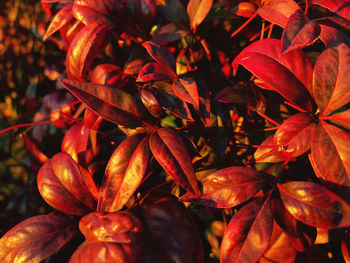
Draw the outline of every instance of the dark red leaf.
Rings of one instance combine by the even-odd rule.
[[[122,78],[123,77],[123,73],[120,67],[117,66],[112,64],[100,64],[94,68],[91,73],[91,82],[95,84],[105,85],[108,86],[116,88],[123,88],[124,84],[125,84]]]
[[[140,71],[138,76],[137,81],[142,82],[154,81],[163,80],[172,80],[176,78],[177,78],[176,74],[172,71],[167,68],[169,67],[165,67],[159,64],[154,62],[151,62],[147,64],[143,66],[143,67]]]
[[[84,80],[85,78],[86,71],[89,70],[92,63],[97,54],[99,54],[107,43],[108,38],[111,33],[112,27],[107,24],[94,23],[83,28],[76,36],[71,44],[67,53],[66,60],[66,69],[69,79]]]
[[[236,69],[239,63],[253,74],[263,81],[274,90],[294,104],[308,111],[312,110],[311,100],[307,90],[312,91],[312,72],[313,68],[311,63],[301,50],[293,50],[283,55],[280,53],[281,41],[274,39],[265,39],[256,42],[247,47],[237,56],[233,62],[233,67]]]
[[[160,253],[163,262],[175,262],[198,263],[204,263],[201,241],[195,224],[189,213],[183,204],[179,202],[172,196],[148,196],[141,204],[144,221],[150,236],[153,241],[156,252]]]
[[[340,108],[350,102],[350,93],[349,89],[350,81],[350,49],[346,44],[342,43],[335,47],[329,48],[322,52],[316,63],[313,76],[314,98],[320,110],[320,112],[326,115]]]
[[[175,80],[172,86],[172,88],[176,96],[185,101],[194,105],[197,110],[199,107],[199,98],[197,85],[194,79],[193,79],[189,77],[185,77],[183,78],[179,78]]]
[[[225,103],[238,103],[242,104],[246,103],[246,96],[244,88],[238,85],[231,87],[227,87],[223,89],[216,95],[215,100]]]
[[[169,24],[162,26],[154,35],[151,40],[151,41],[155,43],[162,44],[173,42],[181,39],[186,36],[189,32],[184,30],[177,29],[176,25],[173,23],[169,23]]]
[[[194,198],[190,194],[186,194],[180,198],[180,201],[193,201],[202,205],[211,206],[219,208],[230,208],[238,205],[248,200],[258,193],[267,181],[267,178],[263,176],[259,172],[252,168],[234,166],[219,170],[206,177],[200,181],[202,186],[201,190],[202,194],[199,198]]]
[[[269,199],[266,200],[262,199],[255,200],[242,208],[233,216],[225,232],[221,245],[221,250],[220,263],[232,263],[237,262],[252,263],[257,262],[269,246],[271,236],[273,227],[273,221]]]
[[[138,108],[134,99],[131,95],[124,91],[105,86],[84,82],[75,81],[64,79],[61,83],[78,98],[96,113],[109,121],[120,125],[131,126],[141,126],[142,122],[141,117],[142,115]]]
[[[186,11],[185,11],[184,7],[181,2],[182,1],[176,0],[162,0],[157,2],[157,7],[161,15],[167,20],[176,24],[184,23],[187,19]]]
[[[300,9],[300,8],[297,3],[293,0],[264,0],[262,5],[258,10],[259,15],[263,18],[270,22],[278,25],[284,28],[287,24],[289,18],[296,10]]]
[[[107,213],[99,212],[94,212],[85,216],[80,220],[79,224],[79,228],[81,232],[85,237],[87,241],[93,241],[110,242],[126,244],[133,244],[138,243],[140,238],[139,236],[143,228],[142,224],[137,217],[132,214],[128,212]]]
[[[150,148],[154,156],[166,172],[179,184],[195,197],[200,195],[200,192],[198,188],[198,183],[196,179],[192,162],[190,156],[180,135],[172,129],[166,128],[161,128],[155,133],[151,135],[149,140]]]
[[[315,183],[302,181],[296,181],[294,182],[290,182],[283,184],[278,184],[278,189],[279,189],[282,201],[287,210],[297,219],[306,224],[317,227],[329,229],[347,227],[350,225],[350,205],[337,195],[323,187]]]
[[[344,17],[345,19],[350,20],[350,4],[348,0],[315,0],[311,3],[314,4],[316,4],[324,7],[335,13],[340,16]]]
[[[189,17],[190,21],[190,27],[195,30],[202,22],[205,18],[209,12],[212,6],[213,2],[213,0],[191,0],[188,2],[187,9],[187,13]]]
[[[25,262],[40,262],[61,249],[65,244],[69,242],[76,232],[74,224],[69,218],[63,215],[55,214],[49,214],[47,215],[41,215],[28,218],[11,229],[0,239],[0,259],[2,263]]]
[[[136,263],[140,262],[141,258],[141,248],[135,245],[123,244],[110,242],[88,241],[84,241],[75,251],[69,261],[69,263],[87,263],[87,259],[89,263],[99,263],[103,262],[110,263],[114,262],[123,263]]]
[[[292,157],[296,157],[306,152],[310,149],[313,136],[316,129],[315,119],[308,113],[299,113],[294,115],[288,119],[279,127],[274,136],[274,144],[282,148],[282,150]]]
[[[108,162],[105,174],[105,179],[100,190],[98,206],[98,211],[114,212],[122,208],[133,194],[140,184],[146,172],[151,155],[148,142],[148,136],[138,134],[130,137],[123,141],[116,149]]]
[[[44,41],[50,36],[69,22],[73,17],[72,13],[72,9],[73,5],[71,4],[67,4],[59,11],[57,13],[52,19],[48,28],[43,38]]]
[[[164,47],[152,42],[148,41],[142,44],[142,45],[156,62],[174,72],[175,75],[176,69],[176,63],[174,58],[172,54]]]
[[[307,17],[304,14],[303,10],[299,9],[289,17],[287,24],[283,32],[282,39],[282,45],[281,52],[284,53],[288,52],[292,50],[302,48],[310,44],[317,39],[321,32],[321,28],[319,24],[314,20],[309,21]]]
[[[318,126],[313,139],[311,147],[311,153],[309,156],[311,163],[317,176],[321,179],[345,186],[350,186],[350,182],[349,178],[350,172],[349,152],[350,146],[350,134],[347,132],[331,124],[329,124],[321,120]]]
[[[42,166],[39,171],[37,177],[38,188],[40,193],[46,202],[57,210],[67,213],[77,215],[83,215],[95,209],[96,205],[96,202],[87,185],[83,176],[80,171],[78,166],[70,156],[66,152],[62,152],[55,155]]]
[[[153,116],[157,118],[161,118],[164,117],[165,114],[162,108],[157,99],[152,92],[146,89],[141,89],[140,93],[142,102],[147,109],[152,115]]]

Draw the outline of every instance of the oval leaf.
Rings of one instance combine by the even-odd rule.
[[[282,39],[282,44],[281,53],[285,53],[295,49],[302,48],[310,44],[317,39],[321,32],[321,28],[319,24],[314,20],[308,21],[308,18],[304,14],[303,10],[299,9],[289,17],[287,24],[283,32]]]
[[[185,78],[179,78],[175,80],[172,86],[172,88],[176,96],[181,99],[185,101],[194,105],[197,110],[199,107],[199,99],[198,90],[196,82],[192,78],[188,77],[183,77]]]
[[[87,70],[89,70],[92,63],[97,54],[101,52],[107,43],[107,38],[113,28],[107,24],[94,23],[85,27],[77,34],[69,48],[66,58],[66,68],[67,74],[70,79],[83,80],[85,79],[85,75]]]
[[[95,84],[64,79],[61,83],[81,101],[99,115],[111,122],[121,125],[132,127],[142,126],[142,121],[140,118],[142,115],[137,106],[135,101],[131,95],[124,91],[105,86]]]
[[[256,263],[268,247],[272,233],[273,225],[273,219],[269,199],[264,202],[264,199],[259,199],[254,201],[253,201],[239,210],[232,218],[226,229],[221,246],[221,250],[220,263],[234,263],[238,262],[243,263]]]
[[[203,23],[202,22],[208,14],[212,6],[213,2],[213,0],[191,0],[188,2],[187,9],[187,13],[189,17],[190,21],[190,26],[192,30],[193,28],[195,31],[199,24]]]
[[[114,212],[122,208],[133,194],[140,184],[146,172],[151,155],[148,142],[148,136],[138,134],[130,137],[123,141],[117,148],[112,155],[107,165],[105,175],[105,179],[100,190],[98,206],[98,211]]]
[[[173,56],[168,50],[168,49],[155,43],[148,41],[142,44],[142,45],[148,52],[155,61],[166,68],[171,72],[172,71],[175,75],[176,69],[176,64],[175,60]]]
[[[285,98],[294,104],[308,111],[312,111],[312,104],[307,90],[312,91],[312,72],[313,68],[311,63],[301,50],[294,50],[283,55],[280,54],[281,41],[274,39],[265,39],[256,42],[247,47],[237,56],[233,62],[233,67],[236,68],[238,64],[240,64]]]
[[[73,17],[72,13],[72,9],[73,5],[71,4],[67,4],[60,10],[57,13],[52,19],[48,28],[43,38],[44,41],[50,36],[69,22]]]
[[[146,64],[140,71],[138,76],[137,81],[142,82],[154,81],[161,80],[171,80],[177,77],[174,73],[167,68],[169,67],[165,67],[157,63],[153,62]]]
[[[78,215],[83,215],[95,209],[96,205],[96,202],[87,185],[77,165],[71,157],[66,152],[62,152],[55,155],[42,166],[39,171],[37,177],[37,181],[39,192],[47,203],[58,210],[69,214]]]
[[[283,184],[278,184],[278,189],[279,189],[282,201],[287,210],[297,219],[306,224],[317,227],[329,229],[347,227],[350,225],[350,205],[337,195],[323,187],[315,183],[302,181],[296,181],[294,182],[290,182]]]
[[[190,193],[195,196],[199,196],[200,194],[191,158],[180,135],[172,129],[166,128],[161,128],[155,133],[150,136],[149,142],[150,148],[154,156],[166,172],[179,184],[183,187]]]
[[[202,205],[210,206],[220,208],[230,208],[238,205],[248,200],[260,191],[267,179],[260,173],[254,169],[245,167],[230,167],[216,171],[200,181],[202,188],[202,195],[198,198],[193,198],[189,193],[180,198],[180,201],[193,201]]]
[[[18,224],[7,232],[0,240],[0,259],[2,263],[25,262],[40,262],[47,258],[59,250],[72,239],[76,232],[73,222],[67,216],[56,214],[49,214],[47,215],[40,215],[29,218]]]

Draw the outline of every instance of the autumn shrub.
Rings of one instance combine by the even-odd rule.
[[[45,74],[58,82],[56,89],[44,95],[31,123],[11,127],[0,133],[11,132],[16,128],[33,127],[21,133],[28,154],[34,180],[26,182],[30,188],[34,185],[45,202],[36,216],[29,217],[9,230],[0,240],[0,256],[1,262],[102,262],[181,262],[185,263],[218,262],[224,263],[239,262],[350,262],[350,124],[350,49],[349,45],[350,15],[350,0],[308,0],[303,1],[285,0],[218,1],[209,0],[41,0],[42,7],[51,18],[42,40],[66,53],[64,70],[53,69]]]

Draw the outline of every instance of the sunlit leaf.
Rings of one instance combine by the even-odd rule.
[[[199,105],[199,101],[198,88],[196,83],[195,80],[189,77],[185,77],[183,78],[179,78],[175,81],[174,82],[172,86],[174,92],[176,96],[185,101],[192,104],[198,109]]]
[[[202,22],[208,14],[212,6],[213,2],[213,0],[191,0],[188,2],[187,9],[187,13],[189,17],[190,21],[190,25],[191,29],[196,29]]]
[[[72,11],[72,6],[74,6],[70,4],[66,4],[61,10],[60,9],[57,13],[52,19],[48,28],[43,38],[44,41],[50,36],[55,33],[55,32],[61,28],[66,24],[73,18]]]

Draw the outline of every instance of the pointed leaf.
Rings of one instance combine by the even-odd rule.
[[[274,90],[294,104],[308,111],[312,110],[311,100],[307,90],[312,91],[312,64],[301,50],[294,50],[282,55],[280,52],[281,41],[274,39],[265,39],[256,42],[247,47],[237,56],[233,62],[233,67],[236,69],[239,63],[253,74],[263,81]]]
[[[321,112],[326,115],[342,107],[350,102],[350,93],[349,89],[350,81],[350,74],[348,74],[350,70],[350,49],[346,44],[342,43],[335,47],[329,48],[322,52],[317,61],[315,66],[313,78],[313,83],[315,100]]]
[[[322,121],[321,121],[318,126],[313,139],[311,147],[311,153],[309,157],[316,174],[321,179],[335,183],[339,185],[350,186],[349,173],[350,175],[349,151],[350,147],[349,142],[350,135],[345,131],[335,126]]]
[[[288,52],[292,50],[302,48],[310,44],[317,39],[321,32],[321,28],[319,24],[314,20],[308,21],[308,18],[304,14],[304,13],[300,8],[296,12],[289,17],[287,24],[283,32],[282,39],[282,45],[281,52],[284,53]]]
[[[155,133],[151,135],[149,140],[150,148],[154,156],[166,172],[179,184],[183,187],[190,193],[195,196],[199,196],[200,192],[198,188],[198,183],[196,179],[192,162],[190,156],[180,135],[172,129],[166,128],[161,128]]]
[[[152,42],[160,44],[164,44],[173,42],[181,39],[186,36],[189,32],[184,30],[177,29],[176,25],[173,23],[169,23],[169,24],[162,26],[153,36],[151,40]]]
[[[264,202],[264,199],[259,199],[254,201],[253,201],[239,210],[232,218],[226,229],[221,246],[221,252],[220,263],[253,263],[258,261],[268,247],[272,233],[273,221],[269,199]]]
[[[193,201],[202,205],[210,206],[220,208],[230,208],[238,205],[252,198],[255,194],[259,192],[268,179],[254,169],[243,167],[234,167],[234,166],[219,170],[206,177],[200,181],[202,188],[202,195],[198,198],[193,198],[190,194],[186,194],[180,198],[180,201]]]
[[[121,209],[133,194],[141,182],[146,172],[151,155],[148,142],[148,136],[138,134],[130,137],[123,141],[116,149],[108,162],[105,174],[105,179],[100,190],[98,206],[98,211],[113,212]]]
[[[143,67],[140,71],[138,76],[137,81],[142,82],[154,81],[163,80],[171,80],[177,77],[175,73],[170,70],[166,67],[154,62],[151,62],[147,64],[143,66]]]
[[[92,63],[97,54],[102,51],[104,47],[107,43],[107,39],[112,29],[110,25],[106,24],[94,23],[83,28],[77,35],[74,39],[68,50],[66,58],[66,66],[67,74],[70,79],[84,80],[86,72],[89,70]]]
[[[72,9],[73,5],[71,4],[67,4],[59,11],[57,13],[52,19],[48,28],[43,38],[44,41],[50,36],[69,22],[73,17],[72,13]]]
[[[299,113],[294,115],[288,119],[279,127],[274,136],[274,145],[281,146],[283,151],[292,157],[296,157],[306,152],[310,149],[313,135],[316,129],[315,121],[311,114],[307,113]]]
[[[294,182],[290,182],[283,184],[278,184],[278,189],[279,189],[282,201],[287,210],[297,219],[306,224],[317,227],[329,229],[347,227],[350,225],[350,205],[337,195],[323,187],[315,183],[302,181],[296,181]]]
[[[194,105],[197,110],[199,106],[199,98],[197,85],[194,79],[193,79],[189,77],[185,77],[183,78],[179,78],[175,81],[174,82],[172,86],[174,92],[177,97],[185,101]]]
[[[66,152],[62,152],[55,155],[42,166],[39,171],[37,177],[38,188],[40,193],[46,202],[57,210],[74,215],[83,215],[95,209],[96,203],[94,198],[85,182],[84,178],[81,173],[78,166],[70,156]]]
[[[123,212],[112,213],[94,212],[87,215],[82,218],[79,223],[79,228],[81,232],[85,237],[87,241],[95,241],[110,242],[128,244],[138,243],[140,238],[139,236],[143,228],[142,224],[137,217],[132,214],[128,212],[123,211]]]
[[[148,41],[142,44],[142,45],[156,62],[174,72],[175,75],[176,69],[176,64],[175,60],[173,56],[168,49],[155,43]]]
[[[344,17],[345,19],[350,20],[350,4],[348,0],[315,0],[311,3],[314,4],[316,4],[324,7],[335,13],[340,16]]]
[[[135,101],[131,95],[124,91],[118,89],[114,89],[109,87],[95,84],[64,79],[61,83],[78,98],[96,113],[111,122],[121,125],[134,127],[142,125],[142,121],[140,118],[142,115],[137,106]]]
[[[175,262],[198,263],[204,263],[202,244],[195,224],[185,206],[174,197],[169,195],[152,195],[147,197],[143,200],[141,205],[144,224],[146,226],[157,253],[160,253],[162,260],[161,262]]]
[[[300,9],[299,5],[293,0],[264,0],[261,7],[258,10],[259,15],[263,18],[270,22],[278,25],[284,28],[287,25],[288,19],[296,10]]]
[[[40,262],[47,258],[61,249],[65,244],[69,242],[76,232],[74,224],[68,217],[58,214],[50,214],[46,215],[40,215],[29,218],[18,224],[7,232],[0,240],[0,259],[2,263],[25,262]]]
[[[187,13],[189,17],[190,21],[190,27],[195,30],[202,22],[208,14],[212,6],[213,2],[213,0],[191,0],[188,2],[187,9]]]
[[[157,118],[161,118],[164,117],[165,114],[163,110],[156,97],[152,92],[144,88],[140,90],[140,93],[142,102],[147,109],[152,115],[153,116]]]

